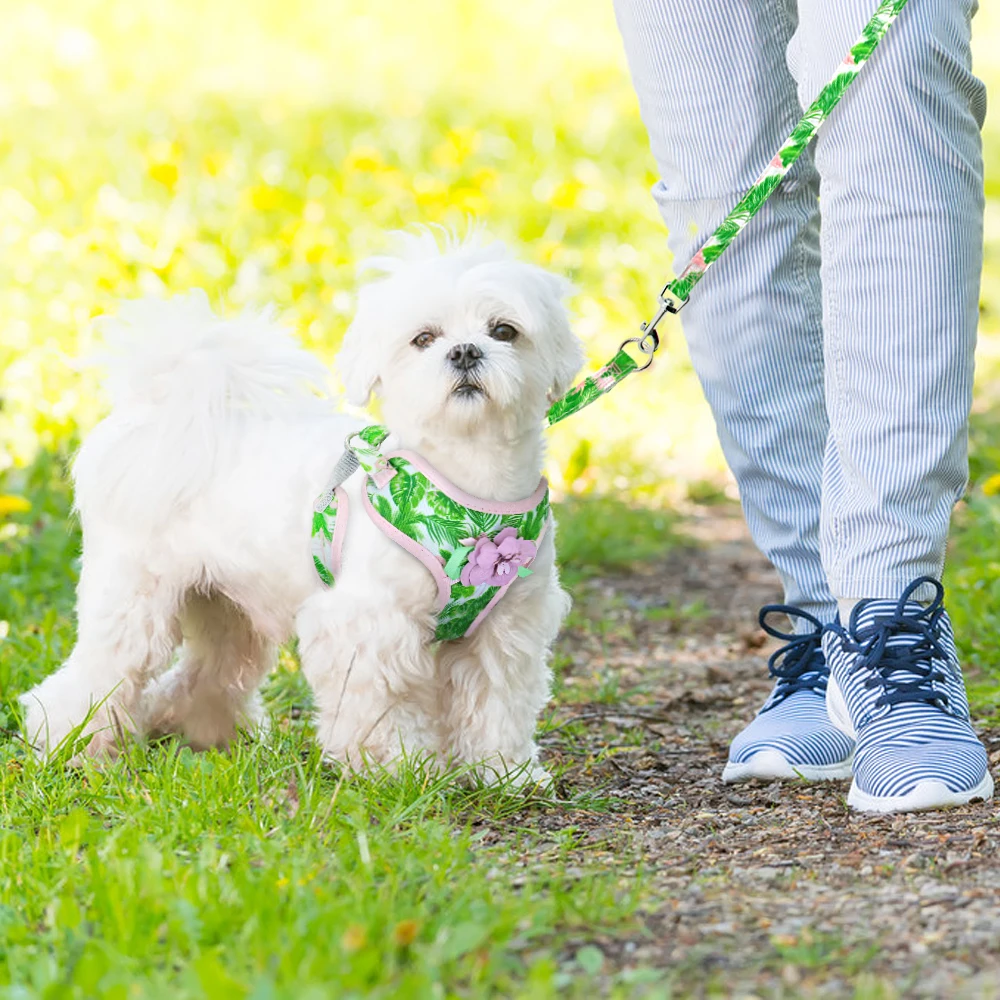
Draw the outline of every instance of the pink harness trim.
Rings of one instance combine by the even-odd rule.
[[[548,489],[548,482],[543,476],[532,496],[520,501],[486,501],[471,495],[447,479],[418,455],[408,450],[397,450],[385,455],[376,472],[370,477],[377,488],[382,489],[395,474],[387,459],[398,457],[404,459],[425,476],[438,489],[459,504],[485,513],[517,515],[531,512],[540,504]],[[374,509],[366,484],[362,483],[361,493],[363,506],[372,522],[388,537],[421,562],[430,573],[437,585],[437,612],[442,611],[451,599],[451,589],[454,583],[445,573],[445,562],[441,556],[433,553],[391,524]],[[334,577],[339,575],[342,559],[342,551],[347,528],[349,503],[346,491],[338,486],[334,492],[337,499],[337,517],[331,544],[331,571]],[[486,617],[504,594],[517,575],[513,574],[508,583],[500,587],[489,603],[472,622],[465,634],[470,636]],[[548,532],[549,522],[547,519],[534,543],[539,547]]]
[[[530,497],[524,500],[511,502],[482,500],[467,493],[447,479],[418,455],[408,450],[396,450],[385,455],[386,459],[400,457],[409,462],[428,478],[435,486],[457,503],[483,512],[495,514],[522,514],[530,512],[540,503],[548,488],[547,480],[542,477],[536,490]],[[385,483],[376,482],[380,489]]]
[[[332,538],[330,543],[331,549],[331,563],[330,570],[335,579],[340,573],[342,561],[342,550],[346,534],[349,509],[349,502],[347,492],[339,486],[334,489],[334,494],[337,499],[337,516]]]
[[[362,492],[363,505],[373,523],[391,539],[422,562],[434,578],[438,587],[438,611],[444,608],[450,598],[452,581],[444,574],[444,561],[428,551],[411,538],[396,528],[378,514],[373,507],[367,490],[363,485]]]

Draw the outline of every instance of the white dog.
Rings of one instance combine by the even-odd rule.
[[[179,734],[195,747],[224,746],[239,728],[262,721],[257,687],[273,665],[277,645],[297,633],[303,669],[315,693],[318,735],[327,756],[357,766],[367,757],[389,764],[404,751],[482,765],[501,776],[518,766],[526,780],[544,780],[533,739],[536,719],[549,694],[548,652],[569,604],[555,569],[552,530],[540,537],[529,574],[515,579],[473,634],[455,641],[433,642],[440,587],[432,573],[364,513],[370,478],[361,468],[344,483],[346,532],[334,585],[322,582],[309,555],[313,505],[343,453],[345,439],[364,425],[335,411],[314,389],[326,380],[325,369],[264,314],[225,321],[214,315],[202,293],[130,304],[109,328],[111,413],[85,441],[73,469],[84,538],[76,646],[63,667],[24,696],[27,735],[41,751],[52,749],[89,715],[90,754],[112,753],[120,732]],[[383,277],[364,286],[338,361],[349,400],[362,405],[373,391],[381,398],[387,449],[406,448],[468,495],[504,505],[531,496],[539,485],[544,453],[542,422],[548,399],[566,390],[583,357],[561,303],[568,287],[562,279],[513,259],[501,245],[475,239],[440,249],[432,233],[403,236],[399,255],[368,261]]]

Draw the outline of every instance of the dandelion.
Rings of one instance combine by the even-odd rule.
[[[410,919],[406,919],[399,922],[394,929],[392,935],[394,943],[400,947],[406,947],[412,944],[416,937],[419,926],[416,920]]]
[[[341,944],[345,951],[349,952],[355,952],[364,947],[367,942],[367,933],[365,928],[359,925],[350,925],[341,937]]]
[[[7,516],[11,514],[27,512],[31,510],[31,503],[26,498],[15,495],[0,495],[0,516]]]

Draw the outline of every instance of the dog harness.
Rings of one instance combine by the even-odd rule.
[[[455,640],[471,635],[516,580],[531,574],[530,566],[550,522],[549,490],[544,477],[531,497],[517,502],[493,502],[475,498],[456,487],[416,454],[402,449],[383,454],[379,449],[389,432],[382,426],[370,426],[350,438],[328,486],[315,503],[312,524],[312,551],[315,568],[325,584],[332,587],[339,572],[348,515],[348,497],[341,484],[358,466],[367,474],[361,498],[369,517],[381,531],[424,564],[439,586],[435,640]]]

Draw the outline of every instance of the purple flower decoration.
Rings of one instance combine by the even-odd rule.
[[[466,586],[478,586],[484,584],[492,586],[506,586],[517,577],[519,568],[526,566],[536,556],[537,548],[533,542],[519,537],[515,528],[506,526],[492,540],[484,535],[474,541],[474,547],[461,574],[461,583]]]

